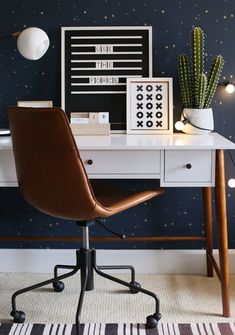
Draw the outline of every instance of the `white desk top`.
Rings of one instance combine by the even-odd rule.
[[[109,136],[103,136],[99,135],[95,136],[75,136],[76,142],[80,150],[137,150],[146,149],[150,150],[163,149],[201,149],[199,150],[208,149],[235,149],[235,144],[220,135],[216,133],[212,133],[204,135],[188,135],[178,133],[180,134],[166,135],[136,135],[116,134],[112,134]],[[8,150],[12,148],[11,137],[0,137],[0,150]]]

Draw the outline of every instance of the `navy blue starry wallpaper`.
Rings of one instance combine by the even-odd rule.
[[[154,76],[169,76],[174,78],[174,116],[175,120],[179,117],[182,106],[178,95],[177,60],[179,52],[188,52],[189,32],[193,26],[201,26],[206,34],[206,55],[207,61],[220,52],[226,60],[221,81],[233,81],[235,74],[235,0],[127,0],[40,0],[9,0],[1,3],[0,18],[0,34],[5,35],[32,26],[40,27],[48,33],[51,43],[48,53],[37,62],[27,61],[20,56],[16,49],[16,41],[9,39],[1,41],[0,48],[0,126],[7,126],[6,109],[8,105],[14,105],[17,100],[53,100],[54,105],[60,105],[60,26],[137,25],[153,25]],[[131,236],[193,234],[204,234],[201,189],[167,189],[164,196],[136,207],[107,220],[108,227]],[[0,235],[47,235],[51,236],[80,234],[80,230],[74,223],[49,217],[38,212],[25,204],[16,188],[0,188],[0,214],[1,218]],[[234,109],[235,95],[227,95],[219,88],[213,103],[216,131],[235,141],[235,113]],[[97,248],[203,248],[201,242],[147,243],[121,243],[98,243]],[[77,244],[38,242],[1,242],[0,248],[76,248]],[[229,235],[229,248],[235,248],[235,190],[227,189]],[[124,188],[144,188],[157,182],[154,181],[129,180],[131,181],[108,181]],[[226,156],[227,178],[235,176],[235,172]],[[101,227],[93,226],[92,235],[107,235]]]

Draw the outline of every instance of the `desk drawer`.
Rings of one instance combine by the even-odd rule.
[[[164,183],[167,187],[171,184],[170,186],[212,186],[214,183],[214,151],[210,150],[166,150],[164,153]]]
[[[107,151],[109,150],[101,151],[95,151],[91,150],[85,151],[81,150],[80,153],[85,167],[88,174],[105,174],[110,175],[114,174],[121,175],[139,174],[143,175],[155,174],[153,175],[160,174],[160,150],[153,151],[147,150],[141,151],[133,150],[129,150],[121,151],[123,150]]]

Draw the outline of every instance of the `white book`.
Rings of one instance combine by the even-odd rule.
[[[89,113],[87,112],[71,112],[70,117],[73,118],[89,118]]]
[[[89,118],[71,118],[70,121],[71,124],[89,124]]]

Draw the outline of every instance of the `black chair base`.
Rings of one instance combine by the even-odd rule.
[[[13,316],[15,323],[23,323],[25,320],[25,312],[16,310],[16,297],[21,294],[52,283],[55,292],[59,292],[63,291],[64,287],[62,280],[75,274],[80,270],[81,276],[81,290],[77,308],[76,319],[76,328],[77,330],[76,335],[81,335],[80,324],[80,318],[83,302],[85,291],[90,291],[94,289],[94,270],[98,275],[127,287],[130,291],[133,294],[141,292],[150,296],[155,300],[155,312],[151,315],[147,316],[146,321],[146,328],[154,328],[156,327],[161,316],[159,309],[159,299],[154,293],[144,289],[135,280],[135,269],[131,266],[97,266],[96,261],[96,253],[95,249],[86,249],[82,248],[76,251],[76,265],[56,265],[54,269],[54,276],[53,278],[20,290],[14,293],[12,297],[12,309],[11,316]],[[100,270],[118,270],[121,269],[129,269],[131,272],[131,280],[129,283],[104,272]],[[70,269],[71,271],[62,275],[58,275],[58,269]]]

